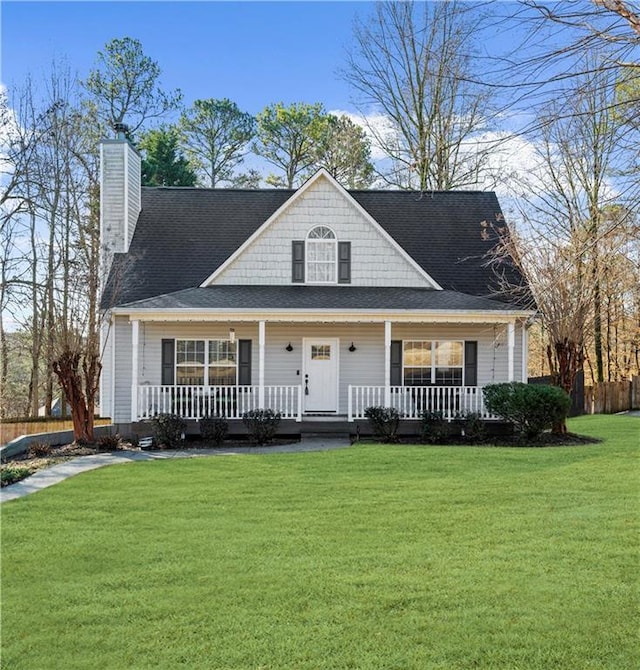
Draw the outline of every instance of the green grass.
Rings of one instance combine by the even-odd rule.
[[[240,456],[135,463],[88,472],[45,491],[2,505],[2,666],[5,670],[181,668],[196,669],[432,669],[627,669],[640,667],[638,624],[638,519],[640,418],[585,417],[571,421],[570,430],[606,438],[602,444],[541,449],[445,447],[364,446],[324,453]]]

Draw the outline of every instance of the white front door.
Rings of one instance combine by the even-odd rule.
[[[310,339],[304,338],[304,376],[303,380],[304,410],[308,412],[338,412],[338,339],[332,338]]]

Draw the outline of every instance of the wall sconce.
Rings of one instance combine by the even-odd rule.
[[[290,352],[293,351],[293,347],[290,342],[289,342],[287,346],[285,347],[286,351]]]
[[[229,341],[232,343],[236,342],[235,341],[235,330],[234,328],[230,328],[229,333]]]
[[[353,340],[349,348],[347,349],[351,352],[355,352],[356,350],[356,348],[353,342]]]

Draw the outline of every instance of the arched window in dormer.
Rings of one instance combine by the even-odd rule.
[[[326,226],[317,226],[309,231],[306,242],[306,283],[337,283],[337,241],[334,232]]]

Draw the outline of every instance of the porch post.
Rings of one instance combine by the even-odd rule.
[[[512,383],[515,379],[515,371],[514,367],[515,359],[515,323],[510,321],[507,325],[508,360],[508,381]]]
[[[523,384],[528,382],[528,330],[527,325],[524,320],[522,323],[522,380]]]
[[[391,393],[390,389],[391,375],[391,321],[384,321],[384,348],[385,354],[384,359],[385,363],[384,378],[384,398],[385,406],[390,406],[391,402]]]
[[[265,393],[264,395],[265,365],[265,350],[266,332],[265,321],[259,321],[259,377],[258,402],[260,408],[264,409],[264,401]]]
[[[131,322],[132,326],[132,338],[131,342],[132,350],[132,374],[131,397],[131,422],[137,421],[138,415],[138,373],[139,339],[139,320],[134,320]]]

